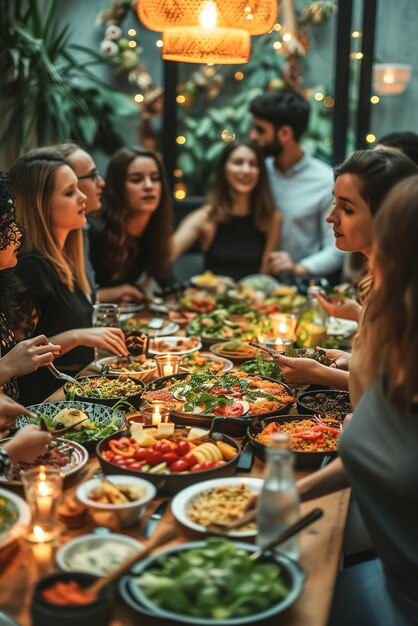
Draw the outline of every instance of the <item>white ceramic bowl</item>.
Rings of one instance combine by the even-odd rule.
[[[130,502],[118,504],[102,504],[91,499],[89,495],[92,490],[101,485],[103,481],[99,478],[94,478],[83,483],[76,489],[76,495],[79,501],[90,509],[92,515],[95,521],[104,526],[114,526],[115,519],[121,527],[127,527],[132,525],[138,521],[143,515],[147,505],[156,495],[156,489],[152,483],[139,477],[124,475],[112,475],[106,478],[116,485],[122,485],[133,486],[144,489],[145,493],[141,499]]]
[[[29,508],[26,502],[19,496],[8,490],[0,488],[0,503],[2,507],[5,503],[13,509],[17,510],[17,518],[11,525],[6,527],[2,533],[0,530],[0,550],[4,548],[9,544],[21,536],[29,525],[31,517]]]
[[[180,356],[194,352],[202,348],[202,343],[198,337],[188,337],[171,336],[167,337],[163,337],[151,338],[149,346],[149,355],[169,354],[178,355]],[[186,349],[178,349],[179,343],[192,339],[193,346]]]
[[[65,571],[82,571],[101,576],[113,571],[124,561],[131,557],[135,552],[139,552],[143,550],[143,544],[135,539],[124,535],[109,532],[105,534],[89,534],[78,537],[62,546],[56,553],[56,561],[60,568]]]

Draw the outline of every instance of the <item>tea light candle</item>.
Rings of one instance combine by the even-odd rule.
[[[297,322],[297,316],[293,314],[279,314],[272,314],[271,319],[273,330],[274,336],[281,339],[290,339],[294,340],[295,333]]]
[[[161,402],[156,402],[147,405],[141,408],[141,413],[143,417],[143,421],[145,425],[157,425],[163,422],[164,423],[169,421],[168,419],[170,415],[170,409]]]
[[[181,360],[180,356],[165,354],[163,355],[157,355],[155,358],[157,365],[157,370],[158,376],[164,377],[174,375],[178,373]]]
[[[48,518],[51,513],[53,502],[53,492],[51,488],[45,482],[41,480],[37,486],[36,503],[39,515],[42,518],[48,519]]]
[[[36,543],[41,543],[52,541],[59,533],[59,528],[57,524],[57,509],[61,498],[63,475],[59,470],[39,466],[39,467],[27,470],[21,473],[26,499],[31,511],[32,524],[31,529],[27,537],[29,541]]]

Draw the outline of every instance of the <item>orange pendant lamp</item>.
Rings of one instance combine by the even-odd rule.
[[[200,26],[202,13],[211,12],[216,15],[216,27],[242,29],[253,35],[264,34],[271,30],[277,18],[277,0],[138,0],[138,16],[143,25],[152,30],[164,31],[168,28]]]
[[[226,28],[206,29],[202,27],[193,27],[173,27],[165,29],[163,36],[162,58],[166,60],[193,63],[236,64],[248,62],[250,55],[250,36],[248,32],[240,29]]]

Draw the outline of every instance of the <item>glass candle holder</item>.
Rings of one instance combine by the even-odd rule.
[[[291,339],[293,342],[295,338],[295,334],[297,323],[297,316],[294,314],[287,314],[275,313],[270,316],[272,327],[273,333],[275,338],[284,339]]]
[[[46,468],[42,464],[41,466],[21,472],[21,475],[25,493],[25,497],[31,512],[31,524],[27,538],[30,542],[41,544],[53,541],[59,533],[59,527],[57,523],[57,510],[62,496],[63,474],[57,469]]]
[[[155,359],[157,366],[157,376],[162,377],[178,374],[180,364],[182,357],[177,355],[164,354],[162,355],[156,355]]]
[[[143,424],[147,426],[153,426],[157,425],[161,423],[166,423],[169,421],[170,413],[170,408],[166,406],[163,402],[154,402],[149,404],[143,405],[140,410],[143,420]]]
[[[273,349],[277,352],[285,352],[287,348],[293,347],[294,343],[292,339],[270,338],[272,337],[258,336],[258,343],[259,343]]]
[[[120,309],[119,305],[111,303],[93,304],[92,327],[120,327],[119,321],[120,313]],[[103,348],[94,348],[95,360],[96,361],[112,354],[112,353]]]

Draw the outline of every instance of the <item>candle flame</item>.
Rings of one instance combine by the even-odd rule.
[[[33,532],[35,536],[37,541],[41,542],[45,541],[45,537],[46,537],[45,533],[41,527],[37,525],[36,524],[33,528]]]
[[[217,11],[216,4],[212,0],[208,0],[203,2],[201,11],[199,16],[199,20],[200,24],[203,28],[210,29],[214,29],[216,25],[217,19]]]
[[[44,496],[46,496],[50,495],[50,490],[48,486],[45,482],[40,482],[38,486],[38,491],[39,495]]]

